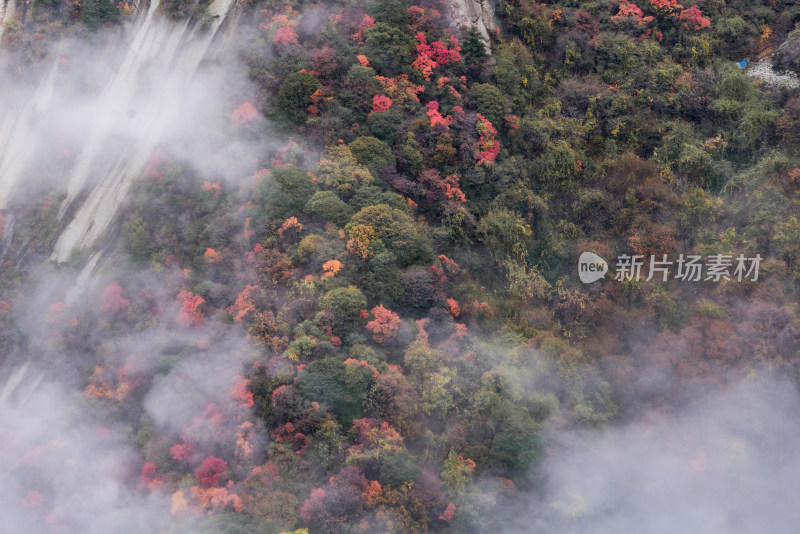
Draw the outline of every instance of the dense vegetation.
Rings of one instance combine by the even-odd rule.
[[[241,32],[241,59],[256,90],[230,107],[229,135],[245,141],[271,140],[252,175],[232,184],[163,153],[153,157],[125,214],[119,245],[135,274],[108,283],[76,320],[56,302],[47,311],[58,353],[88,355],[83,377],[87,402],[99,402],[109,419],[130,421],[141,453],[141,492],[165,492],[177,519],[205,517],[203,532],[409,532],[501,532],[515,509],[527,509],[550,428],[602,427],[653,409],[668,410],[710,389],[766,372],[797,373],[800,254],[800,95],[795,88],[759,82],[735,63],[797,40],[800,6],[778,0],[709,2],[683,7],[674,0],[498,2],[500,25],[486,44],[476,29],[450,27],[444,2],[399,0],[311,5],[255,0],[240,7],[251,30]],[[165,432],[139,414],[148,387],[190,352],[225,351],[227,335],[246,335],[240,376],[231,386],[229,405],[211,404],[180,432]],[[605,280],[586,286],[576,276],[577,257],[590,250],[610,260],[621,254],[763,256],[758,281]],[[87,34],[125,22],[127,8],[101,3],[34,4],[33,26]],[[29,257],[45,254],[56,224],[51,201],[31,206],[19,220]],[[0,348],[19,342],[14,310],[25,276],[8,262],[0,279]],[[112,356],[143,331],[165,339],[146,357],[157,362],[150,371],[132,372]],[[10,28],[3,46],[28,54],[34,38],[22,28]],[[194,10],[174,1],[163,7],[174,18]],[[655,370],[664,378],[659,388],[636,379]],[[785,66],[798,69],[798,57],[784,46]],[[544,506],[541,517],[570,514]]]

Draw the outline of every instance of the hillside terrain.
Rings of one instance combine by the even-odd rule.
[[[788,532],[800,521],[792,489],[800,468],[791,446],[799,436],[800,113],[800,6],[789,0],[709,0],[680,5],[677,0],[447,1],[157,0],[113,3],[106,0],[0,0],[0,470],[0,522],[20,533],[381,533]],[[607,261],[608,272],[594,282],[582,283],[579,260],[585,251]],[[625,265],[638,257],[641,277]],[[690,257],[702,270],[686,276]]]

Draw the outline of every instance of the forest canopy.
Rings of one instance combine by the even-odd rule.
[[[605,513],[589,487],[551,496],[555,467],[580,435],[615,441],[614,430],[631,423],[664,432],[663,421],[708,398],[777,377],[794,385],[798,382],[800,237],[800,6],[780,0],[679,3],[675,0],[552,1],[499,0],[473,27],[441,0],[311,2],[251,0],[233,3],[213,43],[227,53],[205,59],[225,73],[218,123],[182,135],[207,144],[153,147],[101,244],[74,252],[68,261],[52,261],[51,252],[72,211],[58,208],[68,196],[56,163],[30,178],[55,187],[33,190],[0,214],[0,370],[39,354],[81,392],[77,410],[131,450],[123,462],[124,488],[168,518],[155,532],[307,533],[382,532],[590,532],[592,521]],[[45,76],[57,42],[124,43],[147,10],[134,3],[36,1],[3,27],[0,66],[15,84]],[[58,512],[57,491],[47,475],[46,448],[30,454],[17,506],[32,515],[35,532],[81,530],[71,511]],[[621,257],[666,260],[729,261],[728,277],[619,277]],[[150,13],[202,34],[217,20],[204,2],[169,0]],[[718,472],[710,448],[701,454],[687,445],[674,460],[691,473]],[[591,284],[580,280],[577,262],[585,251],[608,261],[609,273]],[[60,290],[83,271],[90,277],[79,298],[36,296],[45,279]],[[749,434],[724,452],[743,461],[772,461]],[[81,90],[102,92],[99,73],[117,68],[112,58],[81,82]],[[737,257],[761,259],[755,276],[735,277]],[[72,165],[72,144],[54,135],[47,141]],[[66,46],[58,64],[69,76],[71,48]]]

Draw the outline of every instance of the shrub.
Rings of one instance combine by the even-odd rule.
[[[275,100],[273,115],[292,124],[304,124],[308,116],[307,108],[312,104],[311,97],[315,91],[319,88],[320,82],[315,78],[309,74],[304,72],[295,72],[287,76]]]
[[[363,136],[350,143],[349,147],[353,156],[359,164],[366,166],[375,178],[380,178],[384,168],[395,166],[395,159],[389,146],[384,142],[375,137],[367,136]]]

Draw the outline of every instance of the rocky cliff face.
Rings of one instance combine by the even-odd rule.
[[[162,139],[180,123],[177,112],[200,65],[210,52],[212,43],[235,4],[234,0],[215,0],[207,10],[207,21],[194,17],[175,22],[158,16],[159,0],[141,5],[132,3],[139,14],[128,28],[122,54],[108,51],[108,58],[101,59],[115,66],[98,75],[96,94],[70,90],[83,83],[80,70],[91,72],[92,56],[71,51],[79,47],[66,48],[66,57],[51,57],[52,64],[35,89],[5,95],[0,104],[0,215],[13,222],[15,196],[30,188],[30,176],[48,175],[51,189],[63,192],[58,218],[58,237],[54,244],[52,259],[59,262],[68,261],[73,251],[89,251],[102,248],[105,235],[115,223],[133,180],[140,175]],[[43,163],[53,151],[51,145],[62,143],[65,138],[70,140],[68,155],[49,168],[43,168]],[[0,19],[12,16],[16,0],[0,0]],[[10,240],[14,225],[5,225],[3,241]],[[5,254],[3,245],[0,249],[0,258]],[[6,88],[0,82],[0,94]]]
[[[778,68],[791,70],[800,74],[800,29],[796,29],[789,34],[784,42],[780,45],[775,54],[775,64]]]
[[[6,23],[11,21],[15,15],[16,9],[17,0],[0,0],[0,36],[1,38],[4,32]]]
[[[135,123],[124,133],[129,134],[126,144],[110,162],[103,158],[107,139],[118,123],[100,119],[94,124],[75,166],[69,176],[66,198],[61,205],[59,216],[63,220],[78,199],[85,197],[55,244],[52,260],[66,262],[73,250],[87,250],[98,244],[115,219],[133,180],[144,168],[171,121],[178,120],[172,111],[178,107],[186,89],[234,0],[218,0],[210,5],[211,23],[206,29],[191,25],[187,19],[177,26],[157,19],[158,0],[154,0],[134,38],[128,54],[101,96],[103,110],[113,110],[119,122]],[[141,101],[141,86],[148,84],[157,88],[149,99]]]
[[[490,48],[489,32],[499,25],[496,14],[496,0],[448,0],[450,6],[453,19],[453,24],[459,26],[467,26],[471,25],[477,28],[486,40],[487,48]]]

